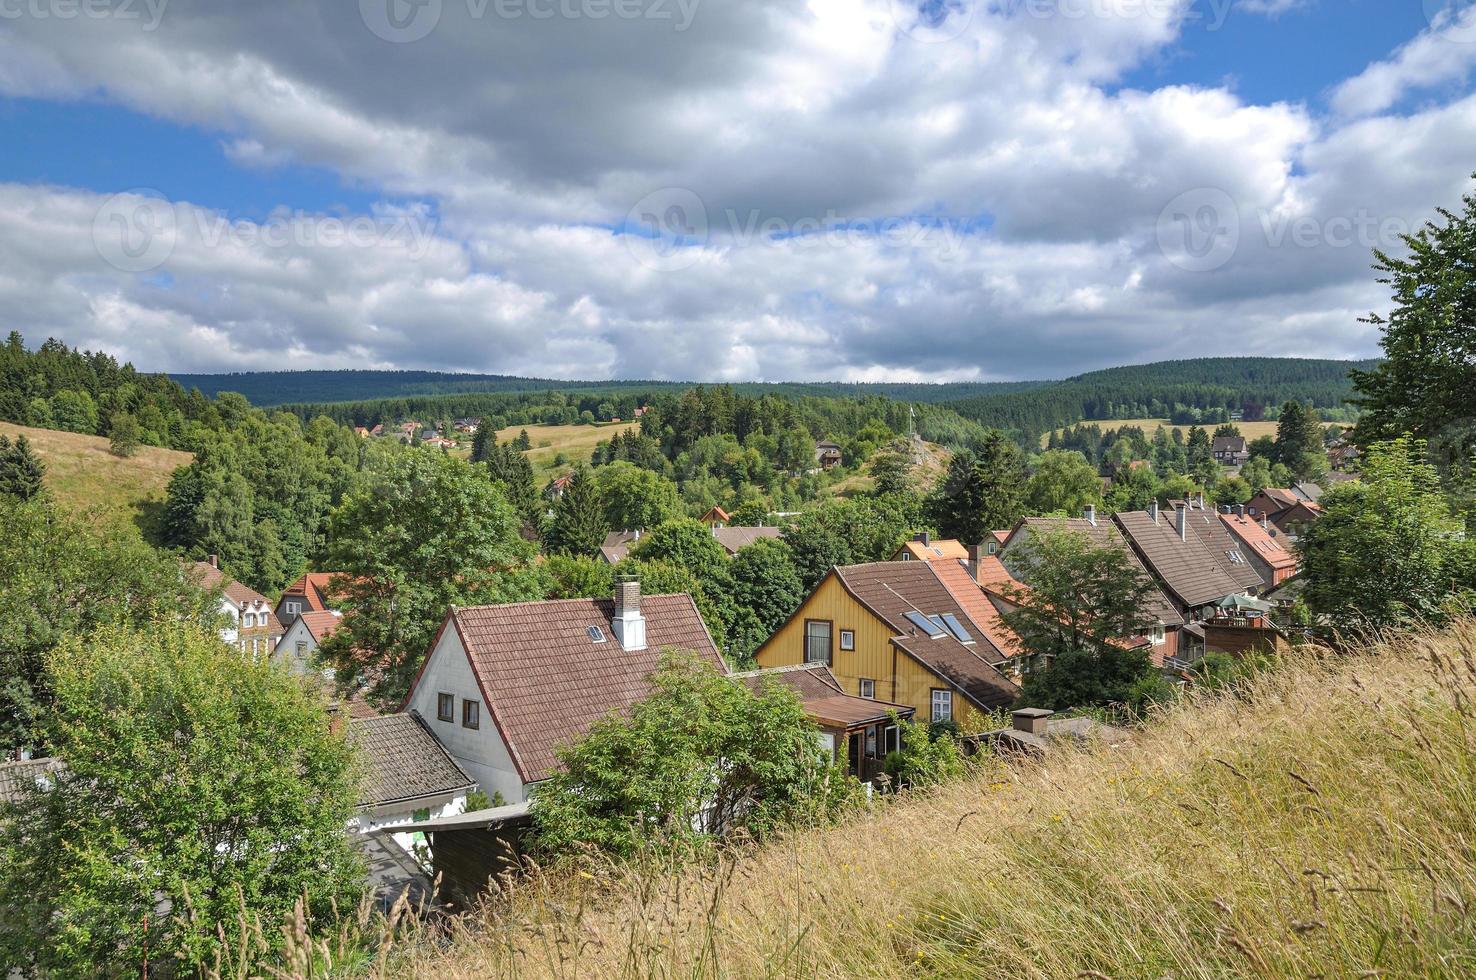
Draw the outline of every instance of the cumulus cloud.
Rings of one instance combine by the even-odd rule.
[[[380,366],[481,370],[563,377],[938,379],[1054,376],[1112,363],[1235,352],[1366,356],[1375,345],[1360,317],[1382,301],[1367,272],[1369,250],[1459,195],[1476,135],[1476,111],[1467,98],[1404,115],[1383,114],[1412,79],[1340,89],[1333,100],[1354,119],[1326,119],[1304,104],[1254,105],[1219,87],[1120,88],[1125,73],[1175,41],[1192,3],[1078,4],[1089,16],[1043,16],[1042,5],[964,3],[921,12],[904,0],[757,0],[742,4],[625,3],[638,17],[530,16],[530,4],[444,0],[424,37],[400,43],[376,33],[355,4],[262,3],[171,5],[155,31],[109,20],[7,22],[0,36],[0,92],[59,100],[99,98],[180,123],[225,131],[226,158],[237,167],[324,166],[403,205],[377,208],[354,236],[341,217],[285,211],[257,223],[230,222],[201,203],[122,199],[60,187],[0,184],[0,311],[24,331],[112,349],[149,367],[183,370]],[[155,263],[143,239],[154,223],[168,225],[168,254]],[[1255,10],[1273,16],[1289,5],[1271,0]]]

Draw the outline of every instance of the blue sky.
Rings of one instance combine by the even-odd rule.
[[[271,0],[252,5],[156,0],[157,25],[120,17],[58,18],[39,0],[0,22],[0,271],[0,327],[111,350],[148,368],[188,371],[331,367],[406,367],[581,377],[940,379],[1051,377],[1118,363],[1237,352],[1359,358],[1377,352],[1377,334],[1358,318],[1388,302],[1368,273],[1369,255],[1467,191],[1476,150],[1476,10],[1466,3],[1299,0],[956,0],[942,19],[895,0],[639,1],[636,18],[598,17],[600,0],[569,0],[553,18],[493,14],[465,0],[429,0],[406,31],[383,17],[393,0],[321,7]]]

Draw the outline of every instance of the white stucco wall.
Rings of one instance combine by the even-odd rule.
[[[509,806],[526,800],[524,786],[479,689],[465,651],[454,626],[445,629],[405,707],[420,714],[440,742],[489,797],[497,792]],[[479,729],[473,730],[461,726],[463,699],[481,701]],[[453,718],[450,722],[437,719],[437,694],[450,692],[455,698]]]
[[[305,623],[299,617],[289,626],[276,646],[272,656],[273,661],[295,674],[305,675],[314,671],[314,659],[318,645]],[[300,641],[307,644],[303,656],[299,657],[297,653],[297,645]]]

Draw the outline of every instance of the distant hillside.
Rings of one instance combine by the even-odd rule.
[[[252,403],[261,407],[406,399],[424,403],[425,397],[477,394],[517,394],[557,390],[585,394],[615,394],[689,388],[697,382],[634,380],[565,380],[423,371],[343,371],[294,371],[217,374],[176,374],[170,376],[186,389],[197,388],[210,398],[225,390],[242,394]],[[1046,382],[923,384],[893,383],[860,384],[843,382],[814,382],[810,383],[740,383],[732,385],[736,392],[751,396],[770,394],[792,397],[878,396],[918,402],[941,402],[984,394],[1034,388]]]
[[[949,402],[948,407],[981,424],[1018,431],[1032,439],[1055,428],[1081,421],[1145,418],[1169,418],[1182,422],[1184,414],[1241,411],[1251,420],[1291,399],[1306,402],[1322,409],[1344,409],[1353,392],[1349,371],[1355,368],[1365,369],[1378,362],[1244,357],[1195,359],[1107,369],[1022,391],[987,393]]]
[[[75,509],[95,508],[137,526],[147,538],[153,539],[170,477],[176,468],[190,463],[193,458],[189,453],[152,447],[140,447],[136,456],[126,459],[115,456],[109,451],[109,440],[101,437],[23,426],[0,421],[0,434],[12,439],[24,434],[46,465],[46,484],[59,503]]]
[[[984,769],[964,782],[874,809],[835,828],[802,832],[683,871],[655,856],[633,866],[600,867],[597,875],[542,873],[502,894],[489,914],[397,949],[374,975],[382,977],[896,977],[1456,977],[1476,972],[1476,926],[1468,912],[1476,887],[1469,732],[1476,677],[1461,664],[1476,638],[1469,620],[1446,635],[1400,639],[1365,655],[1336,657],[1308,649],[1231,695],[1192,697],[1153,720],[1125,747],[1059,750],[1041,763]]]

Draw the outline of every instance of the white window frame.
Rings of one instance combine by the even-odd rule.
[[[952,720],[953,716],[952,707],[952,698],[953,692],[947,689],[932,689],[930,701],[930,720],[934,723],[942,721]]]
[[[855,647],[855,636],[853,630],[846,630],[844,629],[840,631],[839,640],[839,649],[842,651],[854,651]]]
[[[1150,632],[1150,638],[1153,646],[1161,646],[1166,644],[1166,630],[1164,626],[1160,625],[1154,627]]]
[[[860,678],[858,682],[858,691],[861,698],[875,700],[875,680],[870,678]]]

